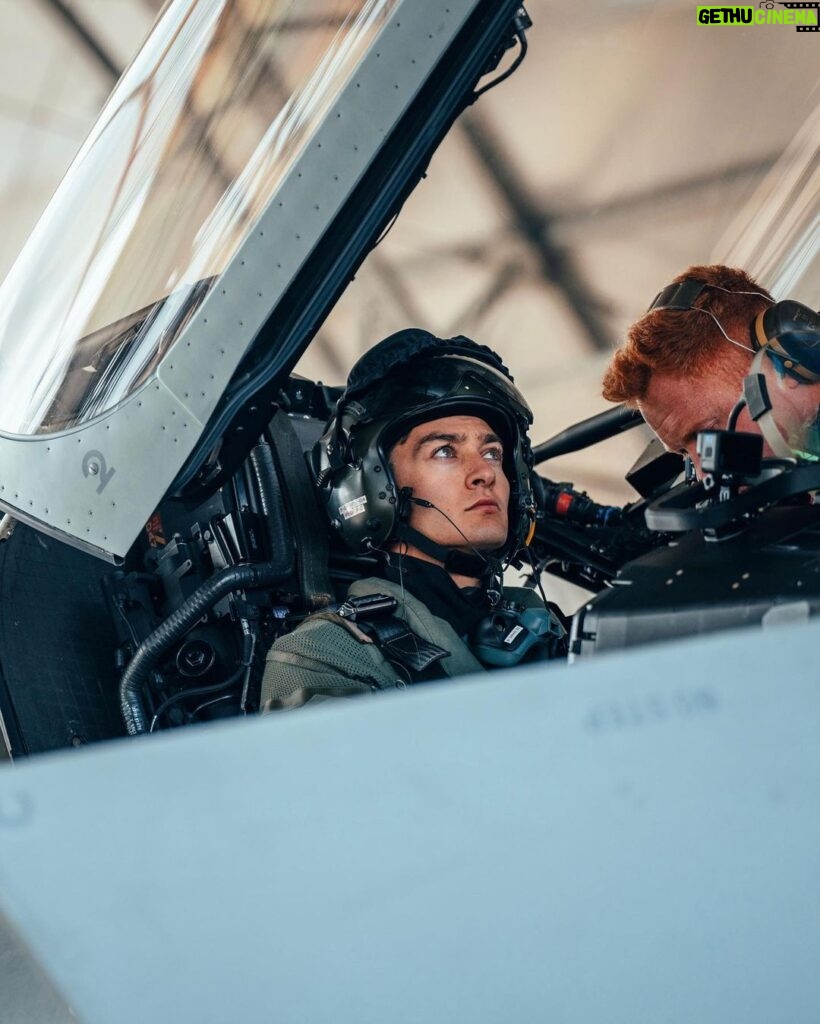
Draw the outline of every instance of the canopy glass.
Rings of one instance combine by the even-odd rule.
[[[398,0],[190,0],[169,5],[118,85],[0,291],[0,432],[25,435],[62,432],[109,411],[147,381],[234,255],[302,151]]]

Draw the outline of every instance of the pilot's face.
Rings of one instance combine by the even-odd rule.
[[[431,540],[446,547],[469,551],[472,547],[485,552],[501,547],[507,539],[510,486],[502,468],[503,448],[500,438],[484,420],[474,416],[459,415],[440,418],[415,427],[393,448],[390,459],[398,488],[411,487],[414,497],[432,502],[435,509],[411,505],[410,525]],[[408,553],[424,559],[428,557],[410,547]]]

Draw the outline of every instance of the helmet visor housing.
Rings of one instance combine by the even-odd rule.
[[[498,430],[508,447],[513,448],[522,428],[524,433],[532,420],[531,410],[512,381],[499,371],[475,359],[458,355],[445,355],[422,362],[384,381],[367,402],[368,420],[384,422],[379,441],[386,453],[416,425],[435,419],[453,415],[477,415]]]

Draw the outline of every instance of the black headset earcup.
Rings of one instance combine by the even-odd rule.
[[[781,361],[786,372],[802,382],[820,382],[820,315],[809,307],[792,300],[785,300],[774,304],[756,317],[751,327],[752,340],[756,349],[766,346]]]

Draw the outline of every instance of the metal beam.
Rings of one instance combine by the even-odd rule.
[[[593,221],[597,224],[604,219],[644,212],[651,212],[661,204],[691,197],[707,189],[722,185],[728,185],[751,178],[760,178],[772,168],[781,154],[777,152],[754,160],[744,161],[716,170],[673,181],[665,182],[655,187],[617,196],[590,206],[582,206],[563,210],[552,217],[552,223],[557,226],[573,226]]]
[[[277,34],[284,34],[290,32],[311,32],[317,29],[340,29],[348,19],[346,16],[315,16],[313,17],[295,17],[277,24],[274,30]]]
[[[508,291],[526,275],[526,271],[518,260],[509,260],[500,267],[487,288],[474,299],[467,308],[463,310],[452,323],[448,332],[453,335],[460,333],[470,333],[479,326],[481,320],[484,316]]]
[[[543,277],[562,293],[570,311],[582,329],[594,349],[608,351],[614,349],[615,342],[601,314],[605,306],[583,279],[569,252],[558,246],[550,236],[551,218],[531,194],[519,175],[503,145],[493,132],[485,119],[474,111],[464,115],[459,122],[482,168],[498,194],[524,240],[537,259]]]
[[[115,82],[119,79],[123,69],[102,43],[64,0],[40,0],[44,5],[58,16],[63,23],[81,44],[83,48],[97,66],[103,71],[110,81]]]
[[[697,201],[703,191],[724,185],[731,186],[750,180],[761,178],[772,168],[781,154],[777,152],[756,160],[744,161],[698,175],[662,183],[658,186],[616,196],[589,206],[555,209],[549,214],[549,223],[555,234],[571,234],[574,228],[592,224],[597,229],[611,230],[621,217],[633,218],[637,215],[650,215],[663,204],[684,200]],[[456,261],[471,264],[486,264],[499,248],[499,235],[497,231],[482,241],[460,242],[432,247],[423,252],[422,259],[427,268],[434,262]],[[507,243],[517,230],[514,226],[501,237]],[[403,265],[412,268],[412,259],[406,259]],[[634,228],[636,222],[632,218],[629,225]]]
[[[379,280],[406,320],[414,326],[422,326],[426,319],[416,304],[411,292],[405,285],[400,274],[392,263],[376,251],[371,251],[367,260],[368,267]]]

